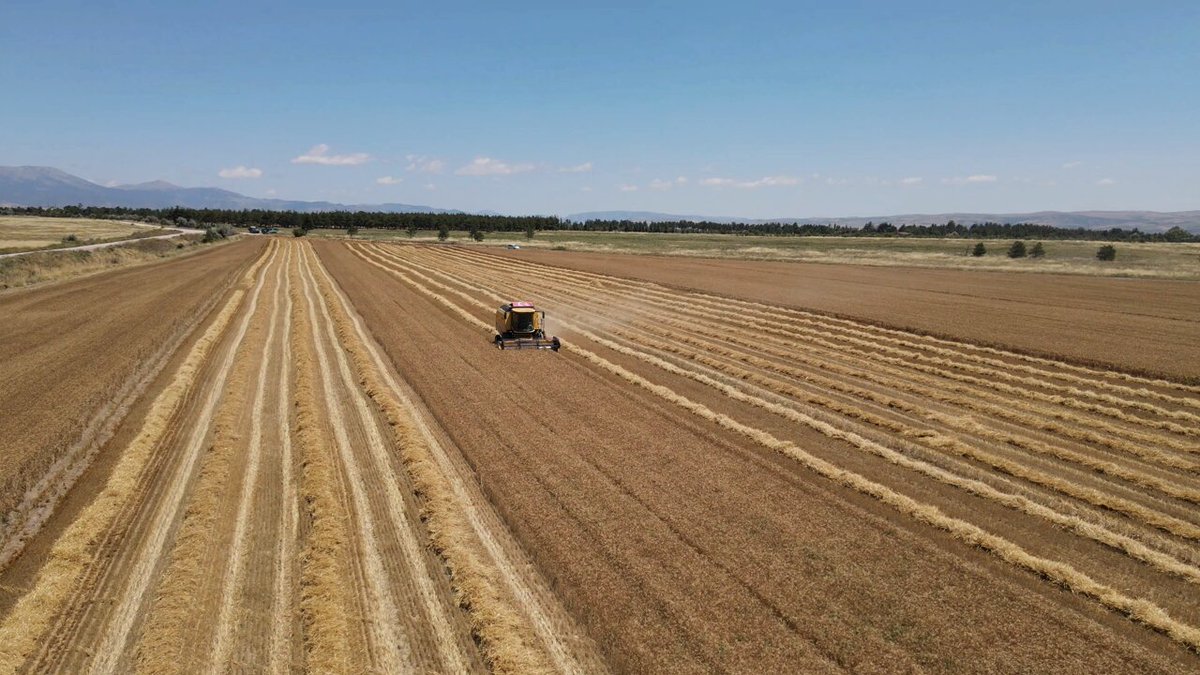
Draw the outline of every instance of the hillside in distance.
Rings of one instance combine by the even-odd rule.
[[[254,198],[224,189],[207,187],[187,188],[160,181],[109,187],[94,183],[54,168],[33,166],[7,167],[0,166],[0,205],[57,207],[75,205],[135,208],[167,208],[178,206],[190,208],[287,210],[305,212],[336,211],[340,210],[421,213],[459,213],[452,210],[437,209],[428,206],[394,203],[366,205],[352,205],[327,202]]]
[[[168,208],[176,206],[201,209],[266,210],[307,212],[354,211],[397,213],[438,213],[461,214],[465,211],[401,203],[361,204],[258,198],[219,188],[207,187],[183,187],[159,180],[129,185],[103,186],[51,167],[29,166],[0,166],[0,206],[58,207],[74,205],[134,208]],[[1131,211],[1046,211],[1019,213],[978,213],[968,212],[838,217],[787,217],[764,219],[725,216],[685,215],[645,211],[598,211],[575,213],[564,217],[570,221],[605,220],[649,222],[701,222],[753,224],[787,223],[828,224],[859,228],[870,222],[887,222],[895,225],[944,223],[951,220],[967,225],[988,222],[1011,223],[1033,223],[1057,227],[1101,230],[1113,228],[1139,229],[1145,232],[1164,232],[1176,226],[1200,235],[1200,211],[1163,212]],[[475,215],[501,215],[493,211],[482,211]]]

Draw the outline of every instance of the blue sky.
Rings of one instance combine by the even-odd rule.
[[[252,195],[362,203],[399,202],[509,213],[550,213],[626,209],[756,217],[863,215],[915,212],[1115,209],[1200,210],[1200,2],[1179,2],[608,2],[585,9],[568,2],[134,2],[100,3],[6,0],[0,12],[0,164],[51,165],[105,184],[163,179],[186,186],[219,186]]]

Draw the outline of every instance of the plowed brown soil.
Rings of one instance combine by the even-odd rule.
[[[0,297],[0,316],[24,328],[0,339],[22,371],[4,371],[0,389],[34,444],[0,435],[7,457],[22,457],[0,497],[19,507],[0,539],[11,560],[0,573],[0,672],[712,672],[1193,672],[1200,667],[1200,392],[1187,368],[1165,367],[1196,349],[1183,338],[1200,317],[1200,302],[1172,283],[1163,306],[1135,308],[1134,293],[1071,286],[1077,307],[1028,279],[997,290],[986,275],[902,280],[870,296],[857,270],[735,263],[588,256],[566,266],[559,251],[502,256],[459,247],[261,238],[199,256]],[[565,343],[559,353],[499,351],[491,345],[493,308],[512,298],[535,300]],[[1117,344],[1082,321],[1102,318],[1156,333],[1152,358]],[[1051,349],[1055,335],[1076,337],[1071,349]],[[65,422],[61,400],[87,409]]]

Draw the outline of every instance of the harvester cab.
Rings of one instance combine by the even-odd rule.
[[[500,349],[549,349],[557,351],[561,344],[557,337],[547,337],[544,330],[545,322],[544,311],[536,309],[531,302],[512,302],[500,306],[496,313],[494,343]]]

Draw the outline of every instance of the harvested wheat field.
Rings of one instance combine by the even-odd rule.
[[[886,272],[835,266],[803,271],[817,290],[788,289],[788,264],[675,262],[523,251],[507,257],[467,247],[292,239],[246,239],[191,256],[0,295],[0,508],[0,672],[909,672],[1195,672],[1200,666],[1200,484],[1199,285],[1171,281],[1155,303],[1137,303],[1104,285],[1133,280],[1073,279],[1067,288],[1035,275],[998,292],[978,272],[897,282],[877,297],[863,291]],[[490,344],[495,306],[524,298],[545,309],[562,351],[499,351]],[[929,301],[953,281],[953,300]]]

